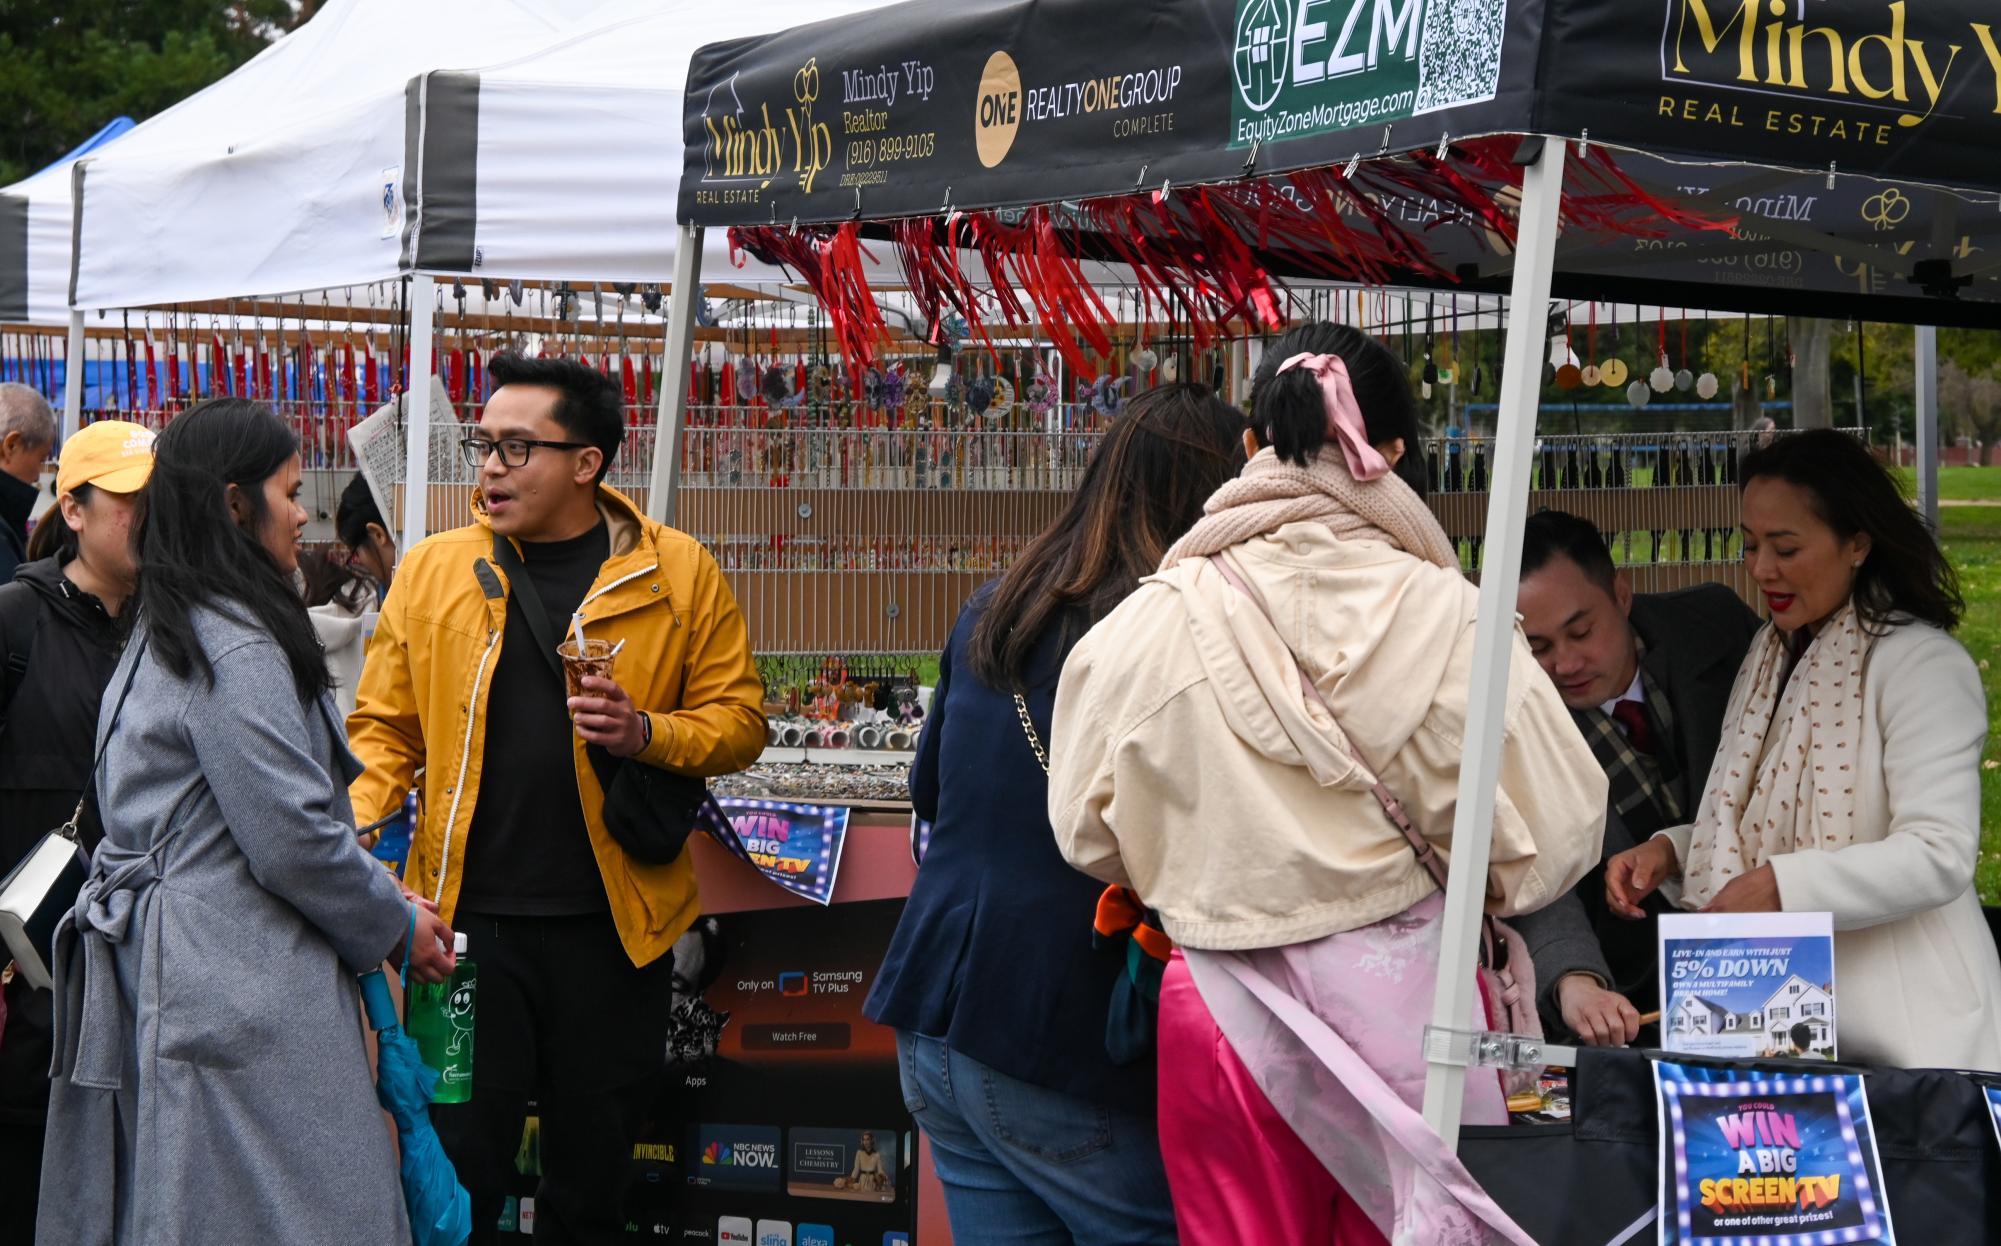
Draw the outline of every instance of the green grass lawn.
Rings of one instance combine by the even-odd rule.
[[[1989,735],[1982,765],[1982,849],[1976,877],[1983,903],[2001,903],[2001,507],[1949,507],[1941,509],[1941,535],[1946,551],[1958,570],[1968,609],[1958,635],[1980,667],[1989,709]],[[1990,496],[2001,500],[2001,469],[1958,469],[1967,473],[1991,473]],[[1941,496],[1952,497],[1942,474]]]
[[[1941,467],[1940,472],[1940,496],[1942,500],[1990,500],[2001,502],[2001,467]],[[1915,472],[1905,468],[1901,473],[1907,486],[1914,488]]]

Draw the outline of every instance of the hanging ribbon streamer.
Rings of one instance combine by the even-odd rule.
[[[1089,386],[1111,351],[1115,317],[1082,274],[1082,259],[1109,259],[1130,269],[1142,321],[1160,312],[1184,323],[1198,350],[1237,325],[1250,333],[1281,329],[1288,318],[1274,266],[1378,288],[1411,281],[1454,282],[1427,244],[1427,232],[1450,228],[1479,230],[1502,249],[1515,245],[1523,169],[1516,161],[1517,139],[1497,137],[1454,142],[1443,154],[1419,152],[1357,164],[1353,169],[1320,168],[1222,185],[1153,190],[1007,214],[962,210],[871,225],[891,239],[907,290],[936,344],[948,317],[964,319],[968,336],[997,358],[989,326],[1042,327],[1078,382]],[[856,392],[888,331],[868,283],[857,221],[839,225],[739,226],[729,230],[732,259],[741,267],[744,254],[788,269],[809,286],[824,307]],[[1621,172],[1602,145],[1573,162],[1562,205],[1562,226],[1595,234],[1654,237],[1674,228],[1734,229],[1736,216],[1713,217],[1649,194]],[[980,256],[985,280],[977,286],[964,269],[967,250]],[[1424,228],[1406,228],[1403,204],[1424,205]]]

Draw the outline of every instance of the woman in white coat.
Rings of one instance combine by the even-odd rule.
[[[1613,910],[1637,919],[1639,900],[1661,884],[1679,885],[1681,907],[1709,912],[1831,911],[1835,924],[1837,1046],[1842,1059],[1899,1066],[2001,1070],[2001,963],[1972,885],[1980,840],[1980,759],[1988,726],[1976,665],[1951,634],[1964,609],[1952,568],[1889,474],[1856,440],[1828,430],[1781,438],[1743,460],[1744,556],[1771,615],[1736,678],[1720,747],[1694,824],[1671,829],[1611,860],[1606,895]]]

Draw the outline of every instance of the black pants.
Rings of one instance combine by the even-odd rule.
[[[18,976],[5,988],[7,1011],[4,1033],[0,1033],[0,1243],[32,1243],[34,1236],[49,1089],[48,1073],[52,1049],[52,994],[32,989]]]
[[[610,914],[575,917],[498,917],[459,912],[453,927],[468,934],[468,957],[477,967],[473,1095],[465,1104],[433,1105],[432,1118],[472,1202],[473,1246],[496,1241],[498,1221],[516,1165],[529,1100],[537,1102],[542,1175],[536,1197],[535,1238],[567,1246],[625,1242],[623,1201],[631,1169],[632,1150],[663,1073],[671,1004],[672,956],[635,969],[621,945]]]

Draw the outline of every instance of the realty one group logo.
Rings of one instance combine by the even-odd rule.
[[[1103,114],[1112,116],[1111,136],[1122,140],[1162,131],[1161,118],[1169,118],[1184,74],[1180,63],[1102,73],[1071,81],[1027,84],[1019,65],[1006,50],[992,52],[983,69],[975,103],[975,149],[984,167],[995,168],[1007,158],[1023,125]]]

